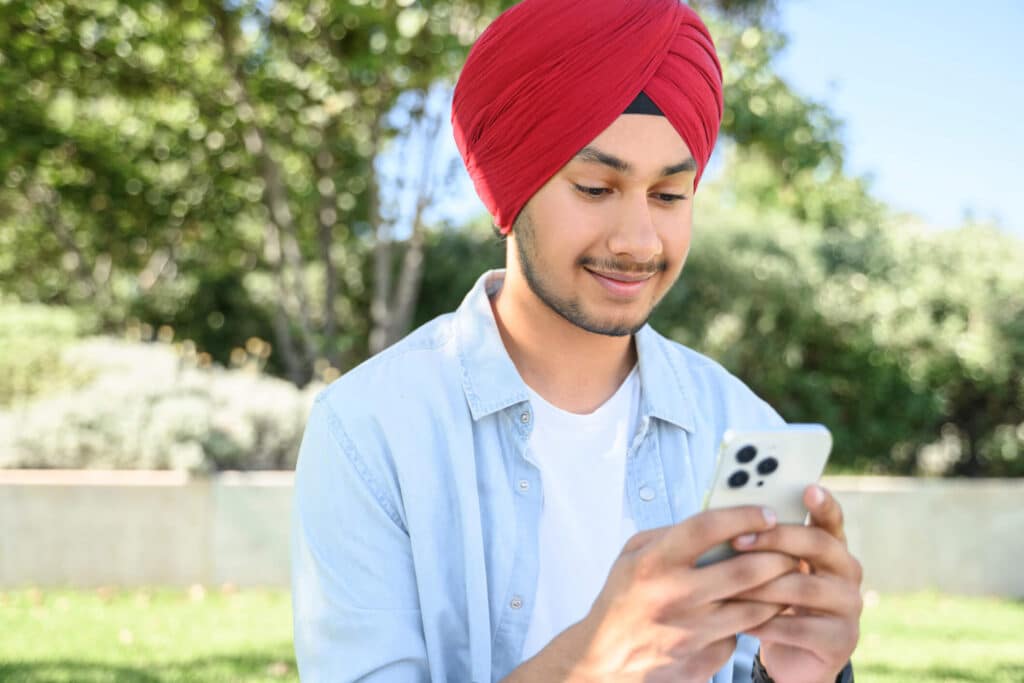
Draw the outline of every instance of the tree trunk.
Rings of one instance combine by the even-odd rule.
[[[425,240],[423,216],[435,193],[436,183],[432,173],[443,112],[426,113],[428,93],[423,93],[423,106],[419,115],[419,125],[413,124],[411,130],[419,129],[424,138],[424,147],[419,175],[416,184],[415,210],[412,219],[412,231],[402,258],[397,284],[392,292],[391,258],[392,242],[391,227],[381,220],[379,209],[375,214],[378,224],[378,243],[375,247],[375,283],[374,300],[375,310],[382,313],[374,318],[374,327],[371,337],[371,353],[376,353],[401,339],[411,328],[422,280]]]
[[[319,355],[315,345],[304,280],[304,264],[298,244],[296,229],[279,165],[270,153],[264,133],[253,118],[252,123],[242,132],[246,150],[259,161],[259,171],[264,182],[262,200],[270,215],[265,232],[267,261],[274,271],[280,292],[274,316],[275,334],[290,380],[300,386],[309,380],[314,359]],[[240,113],[243,108],[254,111],[250,103],[243,73],[235,57],[234,38],[237,32],[230,15],[223,4],[212,2],[211,11],[216,21],[234,94],[235,107]],[[292,319],[288,312],[287,301],[291,296],[296,300],[300,341],[303,352],[300,356],[291,328]],[[248,118],[239,115],[240,121]]]
[[[320,198],[317,220],[320,255],[324,265],[324,297],[323,312],[324,354],[333,367],[339,367],[339,356],[336,346],[336,330],[335,299],[337,292],[337,276],[332,257],[333,233],[337,220],[337,193],[333,178],[335,167],[334,157],[327,148],[326,143],[316,156],[316,164],[319,174],[317,188]],[[325,140],[330,133],[329,129],[325,134]]]

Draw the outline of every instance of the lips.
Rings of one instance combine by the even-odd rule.
[[[654,273],[620,273],[602,272],[586,269],[604,289],[615,298],[626,299],[635,297],[646,285],[648,281],[653,277]]]
[[[623,273],[598,271],[587,268],[588,271],[603,278],[625,283],[630,283],[646,281],[652,277],[655,273]]]

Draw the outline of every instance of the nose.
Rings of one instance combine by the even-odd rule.
[[[608,240],[608,249],[617,256],[627,257],[636,263],[647,263],[659,255],[663,248],[653,218],[648,198],[644,193],[637,197],[625,198],[621,205],[622,209],[616,220],[615,226]]]

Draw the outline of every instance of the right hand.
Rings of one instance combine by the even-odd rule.
[[[553,641],[555,651],[569,667],[567,681],[636,680],[705,683],[731,658],[736,646],[736,634],[758,627],[781,611],[782,606],[729,598],[799,569],[797,559],[776,552],[752,552],[701,568],[693,567],[698,557],[711,547],[746,534],[763,532],[775,526],[774,516],[759,507],[750,506],[706,511],[675,525],[638,533],[625,544],[589,614]]]

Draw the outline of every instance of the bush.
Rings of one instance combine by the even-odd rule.
[[[88,368],[94,379],[79,389],[57,393],[0,413],[0,467],[69,468],[177,469],[198,472],[226,469],[292,469],[311,402],[322,385],[312,384],[302,391],[285,381],[265,376],[252,369],[224,369],[216,366],[201,367],[188,345],[131,343],[104,338],[90,338],[67,348],[61,361],[70,366]]]
[[[0,407],[8,406],[46,391],[75,384],[86,379],[79,370],[61,363],[61,351],[76,338],[79,332],[78,318],[70,309],[36,304],[6,303],[0,302]]]
[[[822,421],[831,427],[837,439],[832,464],[843,470],[913,474],[946,474],[976,476],[1024,476],[1024,296],[1024,246],[1015,238],[978,226],[934,234],[903,225],[820,233],[796,225],[772,224],[733,213],[734,222],[718,219],[700,233],[680,283],[657,311],[653,322],[669,334],[722,361],[769,400],[791,421]]]
[[[698,206],[694,243],[681,279],[654,312],[651,322],[659,331],[720,361],[778,409],[787,420],[824,422],[836,436],[831,471],[980,476],[1024,476],[1024,261],[1024,247],[1018,239],[981,226],[933,234],[904,224],[833,231],[813,230],[782,214],[727,205],[711,192]],[[503,261],[491,236],[449,233],[431,239],[417,320],[421,322],[456,307],[477,274]]]

